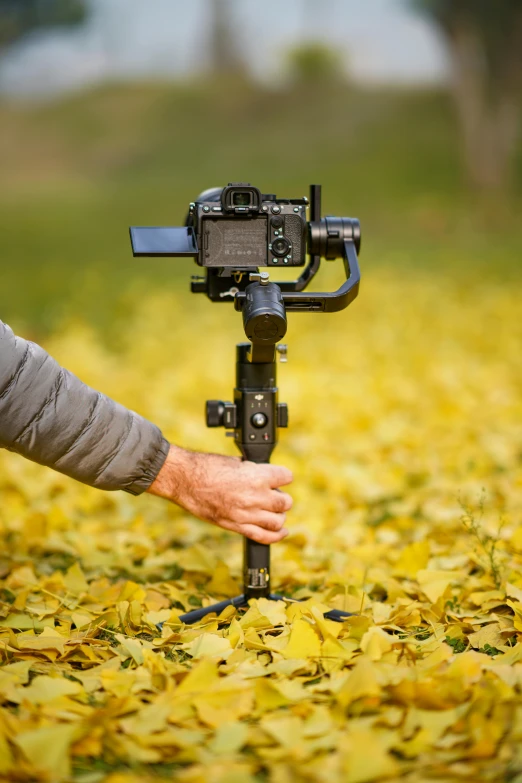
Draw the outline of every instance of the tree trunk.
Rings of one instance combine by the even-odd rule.
[[[471,19],[461,18],[446,29],[452,58],[453,92],[462,135],[463,153],[468,180],[472,186],[481,189],[504,189],[508,187],[511,176],[511,169],[520,134],[520,108],[522,73],[522,22],[514,26],[511,35],[506,39],[500,67],[494,74],[487,60],[481,35]]]
[[[229,73],[239,70],[240,60],[231,21],[233,17],[232,5],[231,0],[210,0],[209,16],[210,20],[210,64],[213,71],[219,73]]]

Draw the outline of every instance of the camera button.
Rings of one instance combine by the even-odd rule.
[[[271,210],[273,214],[278,214],[281,212],[281,208],[279,205],[276,205],[272,206]]]
[[[210,207],[208,205],[204,205],[202,209],[203,212],[208,213],[210,211]]]
[[[215,212],[221,212],[222,210],[223,209],[219,206],[214,206],[213,208],[212,206],[212,211]]]

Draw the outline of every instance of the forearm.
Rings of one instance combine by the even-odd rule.
[[[138,415],[84,384],[70,372],[63,368],[39,346],[15,336],[9,328],[0,321],[0,445],[89,485],[106,490],[122,489],[137,495],[147,489],[157,476],[167,456],[169,447],[158,428]]]

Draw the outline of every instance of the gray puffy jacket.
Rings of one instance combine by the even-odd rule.
[[[136,496],[146,490],[156,477],[167,456],[169,445],[155,425],[84,384],[69,371],[61,367],[38,345],[15,336],[10,328],[0,321],[0,446],[97,488],[108,490],[124,490]]]

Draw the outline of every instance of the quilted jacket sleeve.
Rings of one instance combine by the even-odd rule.
[[[38,345],[15,336],[10,328],[0,321],[0,446],[61,472],[79,481],[104,490],[124,490],[136,496],[146,490],[156,477],[167,456],[169,445],[157,427],[137,414],[84,384],[74,375],[62,367]]]

